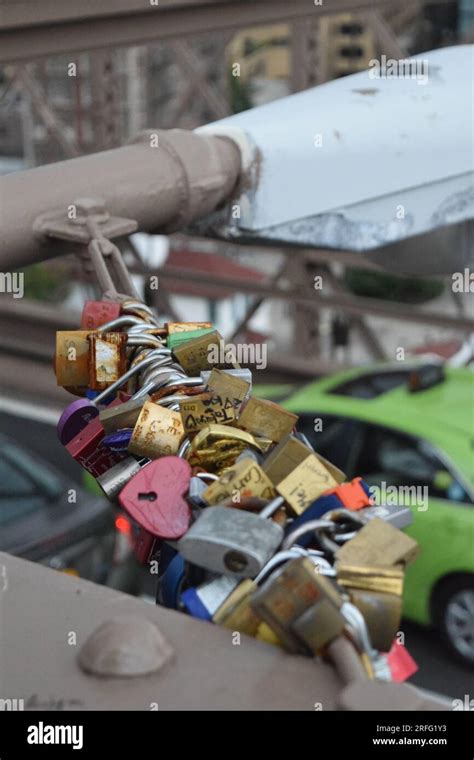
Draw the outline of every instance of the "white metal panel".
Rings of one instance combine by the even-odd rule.
[[[241,207],[241,218],[230,221],[226,234],[273,239],[289,242],[359,250],[368,250],[440,227],[474,217],[472,106],[473,84],[473,46],[464,45],[425,53],[410,60],[418,61],[418,76],[374,77],[367,71],[339,79],[306,91],[216,122],[199,130],[235,135],[239,131],[253,153],[253,161],[244,191],[236,201]]]

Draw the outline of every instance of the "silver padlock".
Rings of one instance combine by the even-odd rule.
[[[123,488],[139,470],[151,461],[145,458],[138,460],[130,456],[115,465],[97,478],[97,482],[104,492],[105,496],[112,501],[116,499]]]
[[[263,455],[250,448],[245,448],[239,455],[236,459],[236,464],[245,459],[251,459],[257,463],[257,464],[261,465],[263,461]]]
[[[377,506],[367,507],[357,511],[358,517],[365,523],[374,518],[377,517],[399,529],[403,529],[411,525],[413,521],[413,515],[411,510],[408,506],[389,505],[391,506],[382,505]]]
[[[183,557],[190,562],[213,572],[235,576],[253,578],[260,572],[283,540],[283,527],[266,519],[279,509],[284,501],[281,496],[270,502],[258,515],[230,507],[211,506],[204,509],[196,521],[178,543],[178,550]]]
[[[204,482],[207,480],[213,481],[218,480],[218,476],[211,473],[199,473],[192,477],[189,484],[189,489],[187,499],[192,502],[192,504],[198,507],[203,507],[207,506],[207,502],[201,496],[208,487],[208,483]]]

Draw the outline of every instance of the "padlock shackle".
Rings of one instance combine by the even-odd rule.
[[[95,398],[93,403],[96,405],[100,404],[108,395],[118,389],[132,377],[138,373],[144,368],[158,359],[158,354],[162,355],[165,349],[153,349],[147,357],[132,367],[117,380],[109,386],[97,396]]]
[[[282,549],[290,549],[296,542],[300,538],[308,532],[315,532],[323,528],[331,528],[333,524],[331,521],[321,519],[317,519],[304,523],[293,531],[287,535],[282,545]]]

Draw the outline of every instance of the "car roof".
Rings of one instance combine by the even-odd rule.
[[[378,365],[369,369],[358,369],[336,374],[314,382],[289,397],[284,405],[294,412],[317,411],[350,416],[380,424],[424,438],[438,445],[459,462],[459,457],[465,462],[468,469],[472,469],[472,462],[474,447],[474,376],[470,370],[464,369],[445,368],[445,380],[429,388],[415,393],[409,391],[406,382],[373,398],[366,399],[331,393],[332,389],[352,379],[368,377],[391,368],[395,369],[394,365]]]

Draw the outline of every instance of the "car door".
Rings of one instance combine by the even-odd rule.
[[[349,478],[353,477],[363,440],[364,430],[364,424],[355,419],[336,415],[316,412],[311,414],[300,413],[298,423],[298,430],[304,434],[316,451],[342,470]]]
[[[457,572],[473,572],[472,546],[473,534],[473,505],[467,492],[460,480],[441,454],[429,442],[380,425],[366,423],[354,472],[361,475],[371,488],[371,493],[377,503],[392,505],[403,504],[410,507],[413,515],[413,524],[405,531],[418,541],[421,549],[419,557],[407,570],[404,598],[404,611],[406,616],[423,623],[430,623],[430,602],[432,590],[440,579]]]

